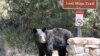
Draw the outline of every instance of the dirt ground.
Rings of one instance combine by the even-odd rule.
[[[58,56],[58,54],[57,50],[54,50],[53,52],[53,56]]]

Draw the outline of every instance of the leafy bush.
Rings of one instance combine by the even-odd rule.
[[[22,33],[23,29],[22,31],[18,29],[14,29],[13,27],[10,27],[6,28],[2,31],[6,40],[11,47],[13,48],[17,48],[21,50],[23,50],[27,53],[37,53],[37,48],[34,42],[34,38],[33,40],[31,33],[29,31],[25,32]]]

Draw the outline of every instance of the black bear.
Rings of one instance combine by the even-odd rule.
[[[67,42],[68,38],[74,37],[73,36],[71,32],[71,31],[68,30],[63,28],[55,28],[47,30],[48,29],[44,28],[42,29],[35,29],[31,30],[33,31],[33,36],[38,47],[39,51],[39,56],[44,56],[44,55],[48,56],[52,56],[52,53],[54,49],[58,50],[58,55],[61,56],[65,56],[66,54],[66,48],[68,44]]]

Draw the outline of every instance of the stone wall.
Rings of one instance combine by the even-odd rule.
[[[96,38],[86,38],[82,37],[78,38],[80,37],[74,37],[76,38],[71,38],[68,40],[69,46],[67,47],[68,55],[69,56],[100,56],[100,39]]]

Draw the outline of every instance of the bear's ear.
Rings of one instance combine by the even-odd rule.
[[[42,31],[45,32],[46,30],[45,26],[43,29],[42,27]]]
[[[36,27],[35,29],[34,27],[32,30],[33,33],[36,33],[37,31]]]

